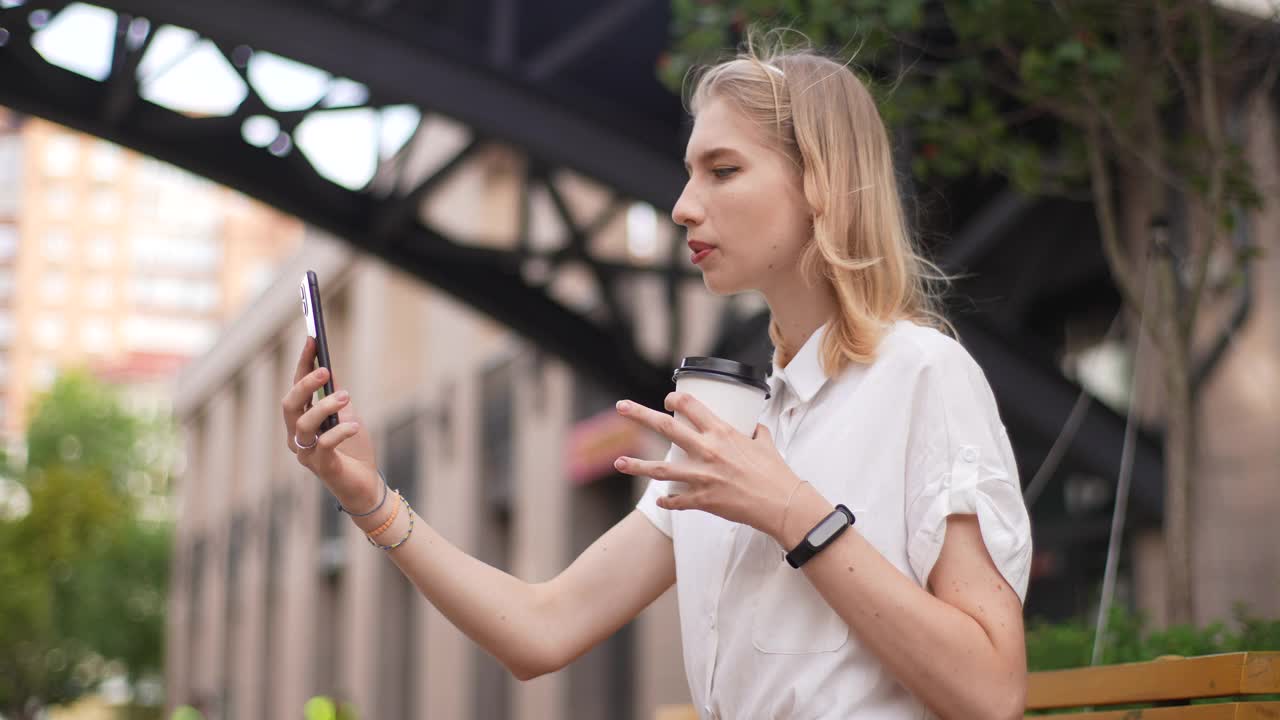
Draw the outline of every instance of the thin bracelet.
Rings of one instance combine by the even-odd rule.
[[[388,530],[395,520],[398,515],[400,505],[393,505],[392,514],[375,529],[373,531],[366,533],[369,538],[377,538]]]
[[[377,472],[384,485],[384,491],[381,499],[377,505],[371,510],[365,513],[360,514],[352,513],[342,506],[340,502],[335,502],[336,508],[339,512],[348,514],[351,517],[366,517],[375,513],[383,506],[389,491],[389,486],[381,472]]]
[[[779,535],[785,531],[785,522],[791,502],[796,492],[800,486],[808,481],[801,479],[793,488],[787,500],[782,513],[782,518],[778,529]]]
[[[397,548],[406,542],[412,534],[414,527],[414,514],[407,500],[401,495],[401,500],[406,509],[409,519],[409,526],[404,536],[398,541],[391,545],[382,545],[367,536],[370,544],[384,551],[390,551]]]

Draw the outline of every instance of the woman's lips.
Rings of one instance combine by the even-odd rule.
[[[688,244],[692,253],[691,259],[694,264],[699,263],[715,250],[715,247],[698,241],[689,241]]]

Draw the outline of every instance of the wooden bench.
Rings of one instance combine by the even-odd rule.
[[[1080,710],[1064,716],[1077,720],[1280,720],[1280,701],[1249,700],[1250,696],[1280,694],[1280,652],[1244,652],[1186,658],[1173,656],[1146,662],[1031,673],[1029,677],[1027,712]],[[654,720],[698,720],[698,714],[692,705],[659,706]],[[1115,708],[1140,704],[1156,706],[1140,708]],[[1217,701],[1190,704],[1194,701]]]
[[[1088,711],[1069,715],[1074,720],[1242,720],[1246,718],[1280,719],[1280,701],[1249,700],[1249,696],[1280,694],[1280,652],[1243,652],[1185,658],[1174,656],[1146,662],[1030,673],[1027,711],[1082,708]],[[1139,709],[1118,709],[1110,706],[1135,704],[1156,705]],[[1189,702],[1210,699],[1217,701],[1194,704]]]

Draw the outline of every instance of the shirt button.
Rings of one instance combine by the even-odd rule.
[[[976,448],[968,447],[962,451],[962,458],[967,462],[975,462],[978,457],[978,452]]]

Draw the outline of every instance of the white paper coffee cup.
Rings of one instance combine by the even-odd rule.
[[[752,435],[769,394],[769,388],[764,371],[753,366],[721,358],[705,357],[686,357],[673,376],[677,391],[691,395],[737,431],[748,436]],[[684,451],[673,442],[666,458],[667,462],[681,463],[688,459]],[[687,482],[667,481],[666,494],[675,495],[688,490]],[[690,420],[677,411],[675,419],[693,428]]]

